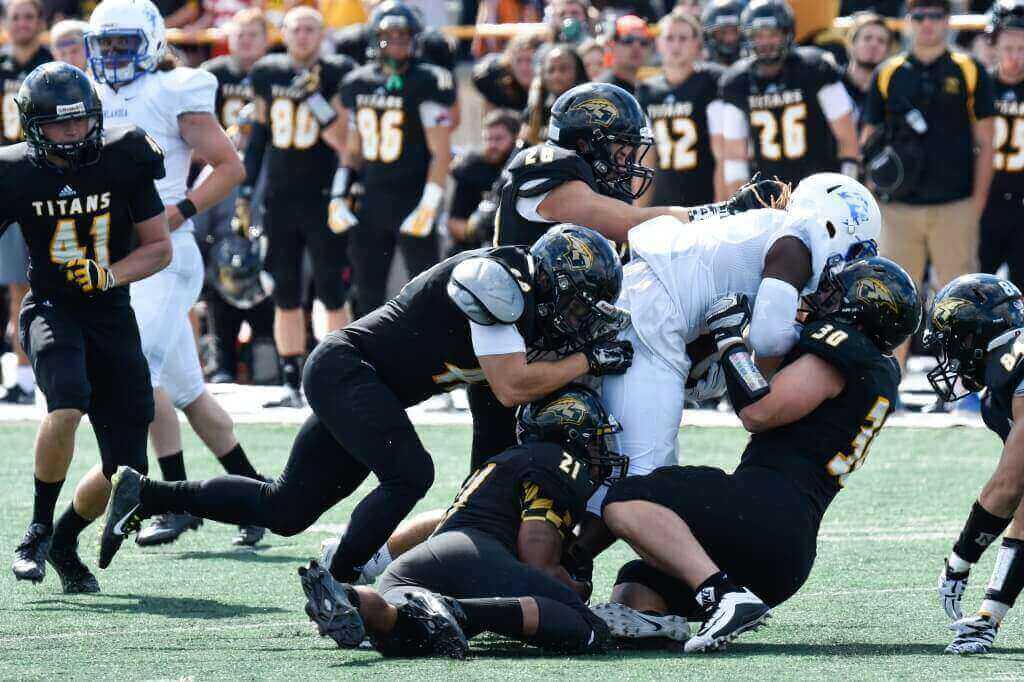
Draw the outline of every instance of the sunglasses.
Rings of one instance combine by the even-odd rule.
[[[947,15],[943,10],[929,10],[925,11],[916,11],[911,13],[910,17],[913,22],[919,23],[928,19],[936,21],[940,21],[945,19]]]
[[[629,45],[638,44],[641,46],[646,47],[650,46],[651,42],[649,39],[643,37],[627,35],[617,39],[617,42],[624,45]]]

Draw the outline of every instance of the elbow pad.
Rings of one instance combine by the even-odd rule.
[[[254,188],[262,166],[265,149],[268,142],[268,126],[261,123],[253,123],[244,158],[244,164],[246,172],[246,178],[244,184]]]
[[[784,281],[772,278],[766,278],[761,281],[756,300],[751,323],[749,327],[748,338],[751,350],[762,357],[777,357],[785,355],[796,343],[799,338],[795,320],[798,307],[799,295],[795,287]]]

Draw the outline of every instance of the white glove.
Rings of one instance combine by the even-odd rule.
[[[938,590],[940,601],[947,616],[952,620],[956,621],[963,617],[961,603],[969,579],[969,570],[959,573],[951,570],[947,559],[938,579]]]
[[[686,398],[692,402],[699,403],[722,397],[726,393],[727,387],[724,374],[718,362],[712,362],[704,374],[693,387],[686,389]]]
[[[403,221],[400,228],[400,233],[416,237],[426,237],[431,233],[443,196],[443,189],[435,183],[428,183],[424,188],[419,204]]]
[[[335,173],[330,194],[331,198],[328,209],[328,227],[334,234],[341,234],[357,224],[358,220],[351,210],[348,197],[351,183],[351,169],[344,167],[339,167]]]

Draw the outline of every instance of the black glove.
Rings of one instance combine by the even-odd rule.
[[[587,359],[590,370],[589,373],[594,376],[613,375],[623,374],[631,364],[634,355],[632,344],[628,341],[619,341],[607,339],[596,342],[586,347],[583,351]]]
[[[588,601],[593,588],[592,584],[594,560],[593,554],[576,540],[572,543],[562,556],[562,564],[573,580],[583,585],[588,594],[580,596]]]
[[[791,192],[791,188],[787,183],[777,180],[760,179],[756,174],[749,182],[738,189],[726,203],[729,213],[734,214],[756,209],[769,208],[785,208]]]
[[[732,294],[718,299],[711,307],[706,314],[705,319],[708,329],[714,338],[716,345],[720,351],[737,342],[742,343],[742,330],[750,321],[751,314],[748,297],[744,294]]]
[[[597,310],[593,315],[591,324],[587,338],[590,342],[613,339],[622,331],[631,326],[631,316],[630,311],[616,306],[606,301],[599,301],[596,305]]]

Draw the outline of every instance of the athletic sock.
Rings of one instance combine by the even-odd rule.
[[[997,539],[1011,522],[1012,518],[1002,518],[994,515],[983,508],[979,502],[975,500],[968,519],[953,549],[960,558],[972,564],[976,563],[989,545]]]
[[[56,522],[53,535],[52,546],[62,546],[66,547],[75,545],[82,530],[91,524],[92,520],[86,519],[77,513],[72,502],[67,508]]]
[[[294,355],[290,356],[281,356],[282,373],[286,386],[293,389],[298,390],[301,384],[302,368],[302,355]]]
[[[482,632],[489,632],[515,638],[523,638],[523,615],[520,600],[516,598],[475,598],[473,599],[457,599],[458,603],[466,614],[466,624],[463,629],[466,636],[470,638]]]
[[[162,476],[165,481],[182,481],[187,479],[183,456],[183,451],[179,451],[169,455],[159,457],[158,462]]]
[[[393,561],[389,547],[386,542],[363,567],[359,567],[360,573],[367,578],[373,579],[381,575]]]
[[[35,388],[35,379],[33,370],[31,365],[19,365],[17,371],[17,384],[25,393],[32,392]]]
[[[1014,605],[1017,598],[1024,587],[1024,540],[1012,538],[1004,538],[998,553],[991,578],[988,584],[982,606],[980,611],[991,613],[1000,622],[1007,611]]]
[[[61,490],[64,483],[63,479],[56,482],[47,482],[34,478],[34,495],[32,523],[40,523],[52,527],[53,525],[55,507]]]
[[[696,599],[701,608],[708,612],[716,608],[721,598],[726,594],[730,592],[737,592],[741,591],[739,587],[734,584],[725,572],[720,570],[701,583],[696,590]]]
[[[256,479],[262,480],[262,478],[254,468],[248,459],[245,452],[240,443],[218,459],[220,463],[228,474],[236,475]]]

